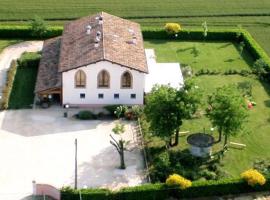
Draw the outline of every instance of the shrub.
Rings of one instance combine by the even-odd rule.
[[[254,169],[250,169],[246,171],[241,174],[241,177],[249,184],[247,185],[253,186],[260,185],[264,185],[266,183],[266,179],[265,178],[261,173]]]
[[[261,58],[259,59],[258,59],[254,62],[253,67],[253,71],[261,78],[266,75],[267,72],[269,72],[269,68],[270,68],[268,64]]]
[[[177,174],[173,174],[169,176],[166,180],[166,184],[170,186],[177,185],[179,185],[181,190],[191,187],[192,183],[190,180],[186,179],[183,177]]]
[[[108,111],[111,116],[115,116],[115,113],[114,113],[117,108],[118,107],[122,105],[108,105],[103,108]]]
[[[121,105],[119,106],[115,109],[114,114],[118,117],[116,118],[120,118],[124,116],[128,109],[127,106],[123,106]]]
[[[41,38],[45,36],[47,29],[47,27],[44,20],[38,16],[35,16],[33,20],[32,20],[30,24],[31,26],[31,30],[32,36],[39,38]]]
[[[164,181],[169,174],[170,172],[170,165],[171,167],[170,157],[167,151],[160,153],[154,160],[155,165],[151,172],[151,177],[152,177],[157,180]]]
[[[254,169],[255,169],[264,174],[265,175],[270,175],[270,159],[258,159],[254,161],[253,165]]]
[[[143,112],[143,107],[138,105],[135,105],[131,107],[131,111],[133,115],[133,118],[136,119],[137,119],[142,116]]]
[[[169,34],[176,34],[180,32],[181,31],[181,27],[180,24],[176,23],[167,23],[165,26],[165,31]]]
[[[83,120],[96,119],[96,115],[94,115],[91,111],[83,110],[84,111],[79,111],[78,115],[77,113],[77,118]]]

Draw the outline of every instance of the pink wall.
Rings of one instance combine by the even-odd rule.
[[[60,200],[61,199],[60,195],[60,191],[54,187],[50,185],[46,184],[36,184],[36,192],[35,190],[36,195],[46,195],[51,197],[57,200]]]

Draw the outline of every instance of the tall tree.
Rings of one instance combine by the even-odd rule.
[[[217,127],[219,134],[219,138],[217,142],[221,142],[222,135],[224,135],[224,143],[223,148],[225,149],[227,145],[228,137],[235,135],[240,132],[243,128],[244,123],[247,119],[248,115],[247,110],[247,106],[245,100],[240,92],[235,85],[227,85],[229,86],[224,86],[216,89],[216,90],[213,94],[209,96],[208,101],[210,107],[207,110],[207,115],[212,122],[213,126]]]
[[[164,139],[167,144],[170,144],[170,146],[174,146],[178,145],[179,139],[179,131],[182,124],[183,120],[191,117],[196,111],[200,103],[201,96],[198,87],[196,87],[193,81],[186,81],[184,86],[180,89],[173,88],[168,85],[156,85],[152,90],[146,97],[146,103],[144,111],[147,119],[150,123],[150,127],[156,135]],[[173,134],[175,134],[175,142],[173,145],[171,141]]]

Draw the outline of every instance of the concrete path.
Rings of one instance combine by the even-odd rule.
[[[151,91],[154,85],[158,84],[159,85],[165,85],[170,84],[171,87],[177,88],[181,87],[184,83],[184,81],[179,63],[160,63],[156,62],[156,58],[154,49],[145,49],[146,59],[147,57],[148,70],[149,74],[146,74],[145,81],[145,92],[148,92],[147,93]]]
[[[9,46],[4,49],[0,54],[0,96],[2,96],[3,85],[4,86],[6,82],[7,69],[11,66],[10,65],[12,60],[16,60],[16,59],[20,58],[21,54],[25,52],[36,52],[42,50],[43,45],[43,41],[27,41],[25,42],[24,42]]]
[[[102,121],[98,120],[82,121],[71,118],[63,118],[63,109],[54,107],[55,108],[45,109],[13,110],[0,112],[0,156],[1,160],[0,175],[0,200],[19,200],[32,193],[32,179],[39,183],[44,183],[52,185],[58,188],[65,186],[74,186],[74,173],[75,169],[74,164],[74,142],[76,137],[78,140],[78,187],[105,187],[113,189],[117,189],[124,186],[134,186],[144,183],[144,167],[142,154],[136,143],[134,132],[134,122],[126,122],[126,131],[122,137],[130,142],[127,149],[131,150],[125,153],[125,158],[127,169],[123,170],[118,169],[119,165],[119,157],[118,153],[110,143],[110,138],[111,130],[116,122],[108,120]],[[72,109],[68,113],[71,116]]]

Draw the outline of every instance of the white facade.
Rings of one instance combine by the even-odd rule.
[[[137,105],[142,105],[144,97],[145,73],[134,70],[106,61],[100,61],[100,62],[68,71],[62,73],[62,92],[63,104],[68,104],[76,106],[100,106],[114,104]],[[109,88],[98,88],[98,80],[97,78],[100,71],[105,70],[110,74],[110,84]],[[75,73],[79,70],[83,70],[86,75],[86,88],[75,88]],[[127,71],[130,72],[132,76],[132,88],[121,88],[121,78],[122,74]],[[103,94],[103,98],[99,98],[99,94]],[[119,94],[119,98],[115,98],[115,94]],[[81,94],[86,95],[83,99]],[[133,93],[133,98],[130,97]],[[134,99],[134,93],[136,97]]]

